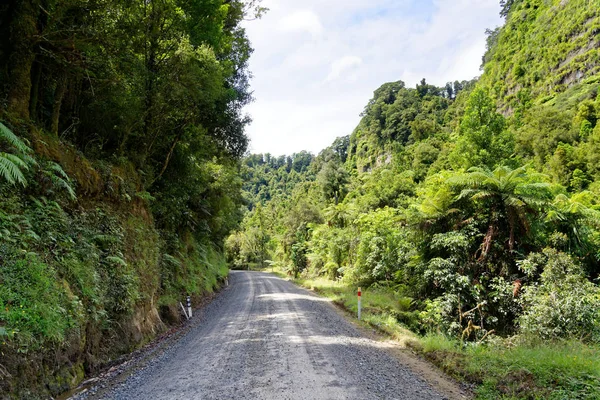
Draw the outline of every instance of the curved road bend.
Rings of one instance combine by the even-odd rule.
[[[202,312],[199,323],[183,338],[147,367],[129,377],[124,383],[105,396],[111,399],[352,399],[444,399],[443,395],[437,393],[422,379],[413,373],[374,341],[363,337],[354,327],[336,312],[330,303],[291,283],[267,273],[235,271],[230,274],[230,285],[209,305]]]

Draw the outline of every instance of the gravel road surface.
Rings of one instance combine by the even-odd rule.
[[[103,394],[103,398],[116,399],[372,399],[441,399],[445,398],[385,350],[379,342],[363,337],[355,327],[338,314],[330,303],[291,283],[267,273],[234,271],[230,276],[230,284],[202,312],[191,331],[144,368],[132,375],[110,392]]]

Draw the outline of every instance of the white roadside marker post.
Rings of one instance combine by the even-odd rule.
[[[181,302],[179,303],[184,314],[187,320],[189,320],[189,317],[182,303]]]
[[[192,311],[191,300],[190,296],[187,296],[187,305],[188,315],[190,319],[192,316]]]
[[[358,320],[362,319],[361,318],[361,289],[359,286],[358,291]]]

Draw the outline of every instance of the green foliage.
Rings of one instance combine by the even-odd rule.
[[[492,168],[506,162],[514,152],[514,140],[511,134],[505,130],[505,121],[502,115],[496,112],[496,105],[484,89],[476,88],[471,94],[467,102],[464,116],[461,121],[459,129],[459,138],[453,152],[450,156],[450,160],[457,170],[462,167],[466,169],[476,166]]]
[[[550,244],[568,252],[583,262],[590,277],[597,276],[598,234],[597,195],[589,191],[567,196],[566,192],[594,186],[579,149],[562,142],[570,139],[572,114],[567,110],[558,115],[551,109],[538,107],[539,114],[522,114],[519,120],[506,118],[497,111],[495,102],[483,86],[455,95],[453,86],[444,91],[421,82],[415,90],[405,88],[402,81],[381,86],[365,110],[363,119],[350,139],[347,161],[343,167],[340,156],[329,147],[313,159],[307,173],[298,176],[292,168],[277,165],[270,156],[250,156],[246,161],[254,187],[246,186],[252,209],[245,217],[242,231],[229,239],[232,249],[241,249],[241,237],[269,236],[268,256],[295,276],[325,276],[352,285],[371,287],[390,285],[396,287],[398,296],[415,299],[409,325],[415,330],[443,332],[465,341],[480,341],[495,335],[513,335],[526,328],[519,322],[527,312],[521,300],[541,281],[540,274],[524,280],[519,266],[523,259]],[[595,106],[578,107],[578,118],[595,124]],[[259,225],[256,218],[258,209],[266,211]],[[518,146],[511,132],[516,128],[519,133]],[[295,189],[282,186],[282,182],[293,182]],[[556,314],[563,316],[570,311],[560,308]],[[547,134],[535,136],[538,130]]]
[[[307,246],[303,241],[298,243],[294,243],[291,247],[291,253],[290,257],[292,262],[292,266],[291,271],[295,278],[297,278],[301,272],[302,272],[307,268],[308,264],[307,255],[306,257],[307,250]]]
[[[224,239],[241,224],[242,212],[240,160],[249,142],[243,131],[250,120],[242,108],[252,100],[249,84],[248,60],[252,50],[241,21],[260,17],[266,10],[259,1],[213,0],[132,2],[112,0],[99,2],[49,0],[0,5],[0,255],[0,329],[3,366],[14,376],[0,386],[14,396],[29,397],[22,390],[38,391],[41,397],[55,397],[83,378],[82,371],[94,372],[103,364],[144,343],[180,318],[174,306],[186,295],[196,296],[214,290],[228,271],[223,252]],[[307,174],[313,156],[303,151],[289,165],[296,174]],[[259,259],[265,262],[270,236],[262,236]],[[62,379],[62,371],[73,372],[74,379]],[[245,248],[256,248],[248,239]],[[22,376],[33,369],[33,376]]]
[[[36,256],[31,254],[24,256],[8,253],[7,247],[3,246],[2,250],[3,267],[0,273],[0,320],[5,324],[6,336],[10,339],[14,339],[22,352],[37,350],[40,345],[40,337],[56,345],[62,344],[66,337],[68,329],[78,322],[78,317],[83,311],[83,307],[77,296],[70,296],[57,278],[55,271]]]
[[[539,283],[526,287],[521,298],[524,310],[519,320],[519,324],[523,333],[542,339],[572,338],[596,341],[600,340],[600,288],[585,277],[582,267],[568,255],[552,249],[547,249],[541,254],[533,253],[521,264],[521,268],[529,276],[540,275]]]
[[[446,371],[457,377],[477,384],[475,399],[560,399],[573,398],[590,399],[597,398],[600,394],[599,380],[600,376],[600,351],[597,346],[589,346],[577,341],[526,342],[509,340],[474,346],[461,346],[459,342],[440,335],[429,335],[422,339],[417,349],[427,358],[433,361]]]
[[[551,196],[550,185],[540,180],[540,176],[536,174],[529,175],[526,168],[522,167],[512,170],[508,167],[499,167],[492,172],[479,168],[473,168],[466,174],[459,175],[450,179],[449,183],[461,190],[458,200],[469,199],[488,213],[489,226],[481,250],[481,257],[486,258],[492,246],[494,238],[508,229],[508,248],[511,252],[515,248],[516,234],[524,238],[530,233],[532,217],[549,204]],[[499,238],[505,239],[506,235]]]
[[[139,323],[139,315],[152,317],[153,304],[160,304],[161,316],[174,317],[169,307],[185,296],[213,290],[230,265],[239,269],[275,265],[301,279],[333,278],[329,291],[350,309],[355,310],[354,286],[361,285],[371,296],[364,314],[371,325],[392,330],[400,323],[420,332],[442,332],[454,338],[441,349],[494,372],[482,385],[480,398],[524,397],[515,381],[532,379],[535,396],[597,395],[596,370],[578,362],[585,374],[547,366],[548,349],[520,347],[525,355],[541,357],[540,363],[529,363],[507,346],[494,348],[494,343],[525,337],[598,341],[598,287],[600,247],[600,130],[599,61],[595,41],[600,24],[597,11],[588,0],[529,0],[500,2],[506,26],[489,31],[482,78],[478,81],[456,81],[437,88],[424,79],[410,89],[401,81],[384,84],[374,92],[355,131],[315,156],[304,151],[289,156],[249,155],[240,162],[247,146],[243,108],[251,99],[247,67],[251,49],[240,21],[263,14],[258,1],[164,1],[158,2],[49,2],[46,7],[20,7],[17,19],[0,7],[0,43],[1,111],[6,125],[0,124],[0,262],[7,267],[0,272],[0,334],[14,350],[68,346],[68,338],[77,337],[90,346],[112,347],[111,337],[121,336],[139,344],[160,322]],[[26,133],[38,154],[12,132]],[[91,366],[97,365],[93,355],[82,355]],[[15,305],[33,304],[19,315]],[[118,351],[130,350],[130,341]],[[566,366],[563,352],[557,358]]]
[[[500,108],[508,113],[515,112],[517,117],[528,109],[538,98],[540,102],[550,102],[571,88],[578,86],[588,78],[595,77],[600,70],[600,63],[593,42],[600,24],[597,11],[597,3],[584,0],[565,1],[555,0],[549,1],[526,0],[522,1],[502,1],[502,13],[506,18],[506,22],[485,57],[484,73],[481,80],[482,85],[490,89],[494,98],[499,101]],[[534,102],[529,102],[520,95],[524,91],[528,91]]]
[[[74,187],[73,182],[60,165],[54,162],[46,162],[42,171],[45,178],[49,179],[54,189],[58,191],[64,191],[68,195],[69,199],[73,201],[77,199],[76,193]]]
[[[32,151],[23,140],[19,138],[9,129],[2,123],[0,123],[0,138],[5,144],[10,146],[17,152],[21,154],[27,154],[32,152]]]
[[[439,88],[427,84],[424,80],[414,89],[406,88],[402,81],[385,84],[375,91],[374,96],[365,108],[361,122],[350,137],[347,163],[362,172],[374,169],[378,166],[389,163],[392,158],[392,154],[399,146],[413,143],[437,136],[444,132],[444,126],[445,114],[448,110],[452,101],[464,88],[469,86],[468,82],[455,82],[450,91],[445,88]]]
[[[321,187],[325,198],[328,201],[333,199],[336,204],[344,198],[347,193],[346,186],[348,182],[348,174],[344,168],[333,162],[327,162],[321,169],[316,178],[317,182]]]
[[[0,121],[0,149],[5,149],[13,153],[8,153],[4,151],[0,151],[0,176],[9,183],[13,185],[18,183],[24,187],[28,184],[25,177],[24,172],[28,171],[31,165],[35,164],[35,160],[31,157],[32,151],[23,140],[19,138]]]

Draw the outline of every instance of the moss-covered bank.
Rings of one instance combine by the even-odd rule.
[[[150,198],[140,191],[139,176],[129,165],[94,164],[53,136],[46,136],[31,127],[31,139],[38,165],[29,178],[27,187],[19,189],[12,185],[0,186],[0,374],[0,398],[45,398],[69,390],[109,361],[142,345],[181,319],[177,304],[188,294],[197,296],[214,289],[228,272],[219,250],[207,241],[203,243],[189,232],[167,233],[158,229],[153,217]],[[50,163],[63,169],[72,179],[62,182],[77,188],[78,198],[72,198],[56,181],[44,179],[45,167]]]

